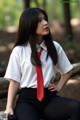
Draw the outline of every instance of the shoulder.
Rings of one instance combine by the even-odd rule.
[[[17,54],[17,56],[21,54],[21,52],[24,48],[24,46],[18,46],[14,47],[11,54],[16,56]]]
[[[57,50],[61,50],[62,48],[62,47],[58,42],[54,41],[53,40],[54,46],[55,46]]]
[[[22,51],[20,50],[24,47],[22,46],[17,46],[13,48],[12,52],[17,52]]]

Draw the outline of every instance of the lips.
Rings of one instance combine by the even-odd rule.
[[[42,30],[50,30],[48,29],[50,28],[46,27]]]

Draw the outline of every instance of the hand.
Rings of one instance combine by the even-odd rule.
[[[10,120],[17,120],[15,115],[8,115],[7,119]]]
[[[57,85],[52,82],[51,82],[48,87],[48,88],[52,93],[54,91],[59,92],[58,87],[57,89]]]
[[[13,114],[13,109],[11,108],[7,108],[5,111],[6,114],[9,115],[13,115],[14,113]]]

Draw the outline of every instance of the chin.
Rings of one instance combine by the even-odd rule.
[[[48,35],[50,33],[48,32],[47,32],[42,35]]]

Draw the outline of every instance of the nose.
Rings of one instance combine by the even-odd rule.
[[[47,20],[43,19],[43,24],[46,25],[48,24]]]

